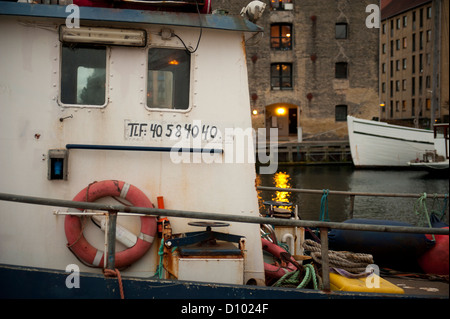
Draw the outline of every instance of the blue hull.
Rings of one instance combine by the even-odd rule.
[[[181,281],[161,280],[157,279],[122,277],[124,295],[126,299],[182,299],[186,300],[205,299],[213,300],[218,299],[272,300],[313,299],[402,299],[416,298],[419,296],[396,295],[365,293],[343,292],[328,292],[299,289],[264,287],[205,283]],[[80,273],[79,288],[66,288],[66,279],[70,274],[59,270],[4,265],[0,265],[0,299],[120,299],[119,284],[117,278],[106,278],[100,274]]]

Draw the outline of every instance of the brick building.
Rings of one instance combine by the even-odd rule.
[[[418,127],[429,127],[434,120],[438,122],[448,122],[449,106],[449,80],[448,76],[449,62],[449,26],[448,22],[449,12],[449,0],[434,1],[428,0],[382,0],[382,19],[380,41],[380,97],[381,107],[380,118],[389,122]],[[432,111],[433,107],[435,111],[433,115]]]
[[[253,124],[255,128],[267,127],[278,127],[280,139],[297,139],[299,129],[303,140],[338,140],[347,138],[346,115],[353,115],[368,119],[379,116],[378,76],[379,60],[379,39],[380,29],[366,27],[366,19],[370,13],[366,13],[366,7],[375,2],[371,0],[355,1],[347,0],[262,0],[268,5],[262,17],[257,23],[265,29],[264,36],[251,39],[246,42],[251,103],[253,111]],[[251,1],[217,0],[213,2],[213,9],[225,9],[231,14],[239,14],[241,9]]]

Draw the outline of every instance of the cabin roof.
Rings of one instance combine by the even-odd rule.
[[[239,16],[227,15],[202,14],[177,12],[154,11],[92,7],[86,7],[80,6],[80,17],[81,21],[115,22],[145,24],[163,25],[189,27],[200,27],[208,29],[214,29],[234,31],[251,32],[262,32],[263,28]],[[66,12],[66,6],[22,3],[0,1],[0,15],[22,16],[65,19],[70,15],[72,11]]]

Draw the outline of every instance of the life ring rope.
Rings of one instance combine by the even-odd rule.
[[[139,189],[131,184],[120,181],[112,180],[106,180],[104,181],[91,183],[74,197],[72,201],[88,202],[92,202],[104,197],[120,197],[130,202],[133,206],[153,208],[154,206],[145,194]],[[68,215],[65,219],[65,231],[68,242],[67,246],[77,257],[86,264],[95,267],[104,267],[104,252],[93,247],[86,239],[83,234],[85,223],[81,221],[80,217],[72,215]],[[121,268],[129,266],[141,258],[150,248],[154,240],[157,229],[156,217],[141,216],[141,228],[135,245],[123,251],[116,253],[115,260],[116,268]]]

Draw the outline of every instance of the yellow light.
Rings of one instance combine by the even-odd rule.
[[[287,32],[286,37],[290,38],[288,37],[291,37],[291,35],[292,34],[288,33]]]
[[[168,64],[173,65],[177,65],[180,63],[176,60],[172,60],[168,62],[170,63]]]
[[[281,116],[286,114],[286,109],[284,107],[280,107],[276,109],[276,113]]]
[[[380,106],[380,107],[384,107],[385,105],[385,103],[381,103]]]
[[[284,172],[278,172],[273,176],[273,180],[276,188],[291,188],[290,179],[291,181],[291,176],[288,174]],[[272,200],[276,201],[285,202],[289,202],[290,193],[288,192],[277,191],[275,195],[276,196],[272,196]]]
[[[256,109],[252,111],[253,116],[254,115],[258,115],[258,111]]]

